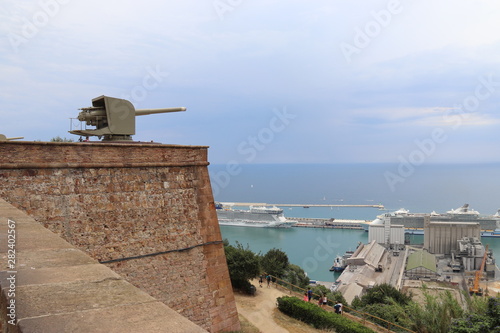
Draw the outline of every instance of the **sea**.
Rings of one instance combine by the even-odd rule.
[[[498,185],[500,178],[500,164],[427,164],[418,166],[398,164],[256,164],[252,165],[218,164],[209,166],[210,177],[215,201],[277,204],[299,204],[299,207],[283,207],[285,216],[290,219],[298,217],[373,220],[378,215],[404,208],[414,213],[446,212],[466,204],[483,215],[493,215],[500,207],[500,197]],[[221,226],[222,237],[232,244],[239,243],[257,253],[265,254],[269,249],[276,248],[286,252],[290,262],[303,268],[312,280],[334,282],[339,274],[329,271],[336,255],[355,250],[359,243],[368,243],[368,233],[362,230],[299,228],[280,229]],[[483,242],[500,258],[500,238],[482,238]],[[314,204],[337,205],[383,205],[384,209],[369,207],[313,207]],[[410,243],[423,244],[423,235],[410,235]]]

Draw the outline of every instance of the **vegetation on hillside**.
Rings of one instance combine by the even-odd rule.
[[[350,306],[360,312],[368,313],[381,319],[377,321],[381,326],[388,327],[386,321],[419,333],[443,333],[447,332],[456,333],[500,333],[500,296],[492,297],[482,297],[463,295],[469,301],[465,310],[447,289],[436,295],[430,294],[424,284],[423,291],[425,301],[422,305],[412,300],[412,295],[403,293],[388,284],[381,284],[370,289],[360,298],[356,297]],[[234,288],[250,293],[255,290],[249,281],[264,273],[272,275],[280,279],[278,282],[284,281],[304,289],[308,287],[309,281],[303,269],[296,265],[289,263],[288,256],[283,251],[273,248],[263,255],[253,253],[248,247],[244,248],[239,242],[235,246],[229,245],[228,241],[224,239],[224,245],[231,281]],[[332,292],[324,286],[316,286],[312,288],[314,295],[326,294],[331,303],[337,301],[349,306],[343,296],[337,292]],[[391,327],[394,332],[399,330]],[[302,302],[314,306],[312,303]],[[348,308],[343,309],[348,312]]]
[[[252,286],[249,280],[257,277],[260,273],[260,261],[258,255],[247,248],[244,248],[240,243],[236,243],[236,246],[230,245],[228,241],[224,239],[224,248],[231,281],[233,288],[241,290],[248,293],[252,293]]]
[[[436,295],[431,295],[425,286],[423,287],[425,302],[422,306],[412,300],[411,295],[407,295],[387,284],[382,284],[368,290],[366,294],[352,302],[352,307],[359,310],[419,333],[443,333],[447,332],[458,333],[478,333],[495,332],[500,333],[500,297],[488,298],[474,297],[469,301],[467,310],[464,310],[453,296],[450,291],[446,290]],[[378,323],[385,327],[383,320]]]
[[[240,243],[236,242],[236,246],[230,245],[228,241],[224,239],[224,247],[230,276],[233,288],[249,293],[254,291],[249,280],[256,278],[263,274],[267,274],[302,288],[306,288],[309,284],[309,279],[301,267],[289,263],[288,256],[283,251],[273,248],[263,255],[252,252],[248,247],[243,247]]]

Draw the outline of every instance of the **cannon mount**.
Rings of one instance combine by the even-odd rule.
[[[140,109],[136,110],[132,104],[128,100],[111,97],[103,95],[92,99],[92,107],[88,107],[82,108],[77,118],[81,123],[85,122],[85,129],[76,129],[74,130],[70,129],[69,133],[76,135],[88,137],[91,136],[103,137],[103,141],[132,141],[132,135],[135,135],[135,117],[138,116],[160,113],[178,112],[185,111],[185,107],[153,109]],[[87,129],[86,126],[95,126],[95,129]]]

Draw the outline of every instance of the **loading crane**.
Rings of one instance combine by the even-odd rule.
[[[483,292],[482,288],[479,287],[479,283],[483,273],[486,261],[488,250],[488,246],[487,244],[485,250],[481,264],[480,269],[475,272],[475,275],[473,284],[469,289],[470,296],[476,294],[474,295],[482,296]]]

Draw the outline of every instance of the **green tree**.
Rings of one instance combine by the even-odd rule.
[[[263,270],[268,274],[272,275],[276,277],[281,278],[285,275],[285,273],[289,266],[289,262],[288,257],[285,252],[275,248],[273,248],[266,253],[261,259],[261,265]]]
[[[393,304],[393,301],[400,305],[407,305],[411,300],[411,296],[403,293],[398,290],[394,287],[388,284],[379,284],[368,290],[365,295],[362,296],[360,300],[360,305],[363,306],[374,304]]]
[[[456,319],[452,321],[450,332],[455,333],[483,333],[487,332],[500,333],[500,297],[483,297],[473,296],[468,302],[468,307],[469,311],[461,318]]]
[[[236,246],[229,245],[228,241],[224,239],[224,248],[228,267],[231,281],[234,288],[249,292],[251,291],[251,285],[249,280],[258,276],[260,272],[259,257],[247,247],[245,249],[240,243],[236,242]]]
[[[491,326],[496,328],[498,330],[494,332],[496,332],[500,331],[500,297],[498,296],[496,297],[489,297],[488,300],[488,307],[487,314],[492,320]]]
[[[364,307],[363,311],[368,313],[384,320],[371,319],[383,327],[387,327],[394,331],[398,331],[397,326],[393,326],[387,323],[395,324],[404,327],[409,328],[412,326],[413,322],[409,315],[407,311],[407,307],[397,303],[391,298],[387,299],[385,304],[371,304]]]
[[[461,318],[455,319],[452,321],[451,326],[449,332],[452,333],[477,333],[496,332],[490,330],[491,324],[491,319],[487,316],[473,313]]]
[[[306,288],[309,284],[309,279],[302,268],[297,265],[293,264],[289,264],[288,268],[285,272],[283,277],[283,281],[284,280],[293,285],[297,286],[301,288]]]
[[[62,138],[59,136],[53,138],[49,141],[52,142],[74,142],[74,140],[72,139]]]

